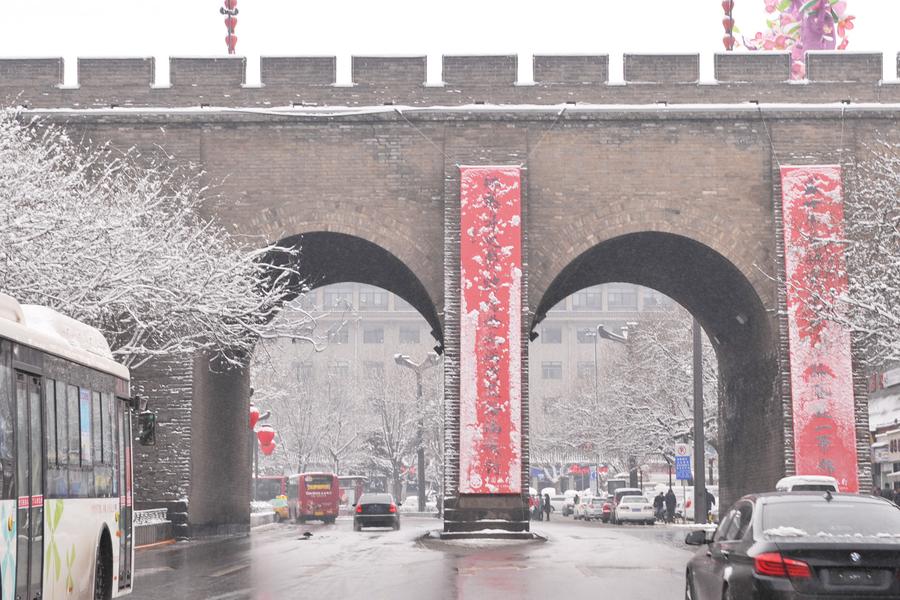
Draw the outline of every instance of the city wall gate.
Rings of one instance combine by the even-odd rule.
[[[95,140],[200,164],[222,195],[208,210],[235,232],[261,242],[303,243],[303,267],[316,285],[350,280],[382,286],[406,299],[424,314],[444,348],[447,419],[447,530],[481,528],[475,520],[506,519],[508,529],[528,528],[522,494],[460,494],[460,458],[473,441],[460,433],[460,165],[521,166],[522,269],[521,332],[521,481],[528,482],[527,335],[557,301],[584,287],[616,280],[654,287],[686,306],[699,320],[715,346],[721,371],[721,495],[725,504],[747,491],[771,489],[777,478],[796,469],[784,293],[772,279],[784,274],[780,165],[846,164],[872,140],[900,141],[897,121],[900,86],[881,83],[882,56],[825,52],[808,57],[809,83],[788,85],[788,55],[732,54],[715,56],[716,84],[699,84],[698,56],[625,56],[625,85],[609,85],[607,56],[535,56],[533,85],[516,85],[516,56],[444,57],[442,86],[425,86],[425,58],[353,58],[353,86],[334,86],[334,58],[262,58],[262,87],[244,87],[244,59],[171,59],[171,86],[154,88],[152,59],[79,60],[79,88],[61,88],[62,60],[0,60],[0,97]],[[213,372],[200,356],[191,364],[160,361],[134,373],[135,383],[160,413],[159,444],[136,457],[137,499],[180,509],[182,522],[196,534],[247,528],[249,491],[248,374],[244,371]],[[870,486],[865,388],[859,369],[854,369],[859,485]]]

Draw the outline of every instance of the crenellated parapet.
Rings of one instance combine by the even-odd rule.
[[[882,81],[883,55],[871,53],[811,52],[807,57],[807,81],[790,82],[790,58],[787,53],[717,53],[714,64],[715,81],[701,81],[699,54],[625,54],[623,60],[624,83],[611,84],[608,55],[537,55],[532,62],[533,83],[518,83],[518,56],[443,56],[441,84],[427,84],[425,56],[353,56],[351,85],[336,85],[336,58],[325,56],[293,57],[263,57],[260,62],[260,85],[246,85],[247,60],[243,58],[169,58],[169,85],[155,85],[157,67],[153,58],[78,58],[78,86],[64,86],[64,59],[0,59],[0,103],[35,108],[178,107],[220,106],[225,107],[423,105],[584,103],[588,104],[784,102],[792,103],[855,102],[900,102],[900,84]]]

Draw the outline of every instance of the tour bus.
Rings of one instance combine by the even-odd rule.
[[[133,577],[132,469],[129,370],[114,361],[106,341],[98,330],[42,306],[22,305],[9,296],[0,293],[0,465],[3,469],[0,493],[0,598],[21,600],[111,598],[131,593]]]
[[[269,502],[272,506],[278,521],[289,519],[288,518],[287,491],[289,475],[277,475],[275,476],[260,476],[258,479],[254,478],[254,500],[258,501]]]
[[[288,490],[288,502],[290,515],[295,521],[303,523],[309,520],[320,520],[326,523],[334,523],[339,511],[340,490],[338,477],[332,473],[316,472],[310,472],[290,476]]]

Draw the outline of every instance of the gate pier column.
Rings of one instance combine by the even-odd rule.
[[[250,532],[250,432],[248,420],[250,390],[248,369],[210,361],[209,356],[199,352],[194,358],[192,419],[191,480],[189,506],[189,520],[192,536],[216,535]]]
[[[509,532],[528,532],[527,361],[528,328],[522,173],[521,166],[453,166],[446,171],[444,220],[445,328],[445,473],[444,534],[462,534],[497,529]]]

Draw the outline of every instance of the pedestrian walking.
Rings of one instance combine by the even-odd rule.
[[[546,520],[549,521],[550,519],[550,515],[552,508],[552,506],[550,502],[550,498],[549,494],[544,494],[543,509],[546,516]]]
[[[894,504],[900,506],[900,489],[895,489],[893,495],[893,500]]]
[[[670,523],[674,522],[675,512],[677,501],[676,497],[671,487],[670,486],[664,498],[664,501],[666,509],[666,522]]]
[[[712,516],[713,514],[713,508],[716,501],[714,496],[707,488],[705,491],[707,514],[707,522],[709,523],[713,522]]]
[[[654,498],[653,503],[655,518],[659,521],[663,521],[665,517],[664,510],[664,506],[665,502],[664,495],[661,491]]]

